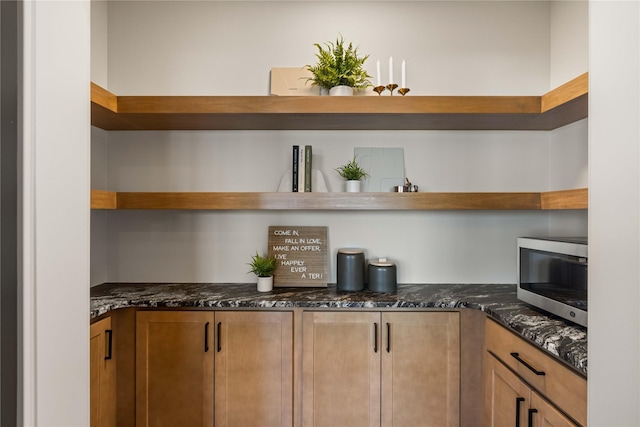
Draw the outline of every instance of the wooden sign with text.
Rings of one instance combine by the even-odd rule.
[[[277,266],[274,276],[274,287],[326,287],[328,281],[326,264],[327,250],[327,227],[305,226],[270,226],[268,240],[268,254],[276,258]]]

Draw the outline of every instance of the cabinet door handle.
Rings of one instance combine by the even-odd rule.
[[[378,323],[376,322],[374,322],[374,353],[377,353],[378,351]]]
[[[386,323],[387,329],[387,341],[386,350],[388,354],[390,351],[391,330],[391,327],[389,322]]]
[[[516,400],[516,414],[515,427],[520,427],[520,414],[521,406],[520,404],[525,401],[525,398],[521,397],[517,397]]]
[[[209,322],[206,322],[205,324],[204,335],[204,352],[208,352],[209,350]]]
[[[532,408],[528,410],[528,427],[533,427],[533,414],[538,412],[538,410],[534,408]]]
[[[217,327],[217,352],[221,352],[222,349],[221,344],[221,322],[218,322]]]
[[[105,330],[106,337],[107,341],[107,349],[106,354],[104,358],[106,360],[111,360],[112,358],[112,353],[113,341],[112,339],[113,331],[109,329],[110,330]]]
[[[539,371],[532,366],[524,360],[523,359],[519,357],[519,353],[515,352],[511,352],[510,355],[515,358],[515,359],[526,367],[530,370],[535,374],[540,376],[544,376],[546,372],[542,371]]]

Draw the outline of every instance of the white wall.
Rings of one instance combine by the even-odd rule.
[[[315,44],[334,40],[340,34],[360,47],[360,52],[372,55],[367,63],[370,74],[374,74],[377,58],[384,64],[391,55],[398,63],[403,58],[407,60],[407,82],[414,95],[529,95],[543,94],[549,86],[550,5],[546,2],[469,2],[447,1],[404,2],[294,1],[277,2],[263,1],[218,2],[210,1],[116,1],[109,4],[109,89],[119,95],[203,95],[268,95],[269,71],[272,67],[300,67],[315,62]],[[384,69],[383,80],[388,78]]]
[[[91,81],[105,88],[108,87],[108,2],[100,0],[91,0]],[[94,285],[107,282],[107,212],[94,210],[91,213],[91,250],[90,283]],[[91,189],[108,190],[107,175],[108,132],[92,126],[91,131]]]
[[[103,87],[108,87],[108,70],[107,66],[108,60],[107,54],[108,50],[108,2],[100,0],[90,0],[91,10],[91,81]]]
[[[589,2],[582,0],[553,0],[550,4],[550,30],[551,34],[550,41],[550,87],[554,88],[587,71],[589,49],[589,29],[587,24],[589,15]]]
[[[90,282],[93,285],[107,282],[107,220],[108,212],[101,210],[92,210],[90,215],[91,227],[91,257],[90,273],[91,277]],[[108,190],[107,177],[108,137],[108,132],[95,127],[91,127],[91,189]]]
[[[108,8],[108,47],[93,53],[108,57],[108,88],[116,94],[201,94],[268,95],[270,67],[299,66],[315,61],[313,43],[331,40],[339,33],[359,44],[362,52],[370,53],[369,69],[373,73],[376,59],[381,58],[384,81],[388,56],[407,59],[411,94],[541,94],[549,90],[551,8],[548,2],[370,2],[339,2],[346,15],[327,21],[325,12],[338,4],[330,2],[111,2]],[[244,282],[252,280],[246,273],[247,254],[265,250],[268,225],[328,225],[331,281],[335,280],[334,254],[339,247],[362,246],[370,257],[387,256],[399,263],[399,281],[418,283],[515,283],[514,245],[517,236],[548,234],[551,230],[567,234],[586,234],[586,214],[569,212],[558,215],[536,212],[356,212],[286,213],[254,212],[108,212],[105,242],[95,234],[95,258],[106,253],[107,281],[189,281]],[[406,175],[424,191],[542,191],[570,181],[580,187],[586,186],[586,121],[557,134],[542,132],[422,132],[418,131],[354,132],[258,132],[112,132],[107,134],[107,189],[127,191],[274,191],[288,167],[291,144],[313,144],[315,167],[323,172],[331,191],[341,191],[342,183],[333,169],[352,156],[354,147],[404,147]],[[552,139],[565,139],[580,152],[570,168],[557,168],[549,161]],[[379,31],[381,16],[397,15],[402,10],[403,21],[387,20],[393,31]],[[92,284],[102,283],[104,263],[93,260]],[[229,159],[259,159],[268,166],[256,168],[253,161],[239,161],[230,166]],[[103,144],[102,133],[93,144]],[[102,220],[94,213],[94,225]],[[104,149],[94,145],[96,153]]]
[[[340,247],[364,247],[370,257],[387,256],[397,261],[400,282],[473,283],[514,282],[513,244],[520,234],[546,234],[548,218],[545,213],[445,212],[331,212],[299,213],[239,212],[110,212],[108,219],[108,273],[110,281],[181,281],[247,282],[253,279],[246,274],[247,254],[266,249],[268,225],[329,225],[329,243],[331,255]],[[315,162],[327,178],[330,190],[340,191],[342,183],[333,169],[352,155],[354,146],[404,146],[407,176],[424,191],[534,191],[547,186],[546,150],[548,142],[544,133],[525,132],[169,132],[121,132],[109,135],[109,188],[117,190],[146,191],[275,191],[287,165],[291,144],[313,144]],[[239,162],[230,167],[229,159],[254,159]],[[492,251],[485,250],[487,242],[493,242]],[[266,167],[255,168],[258,160]]]
[[[590,170],[589,235],[590,239],[589,258],[589,425],[593,427],[624,427],[640,425],[640,317],[638,308],[640,303],[640,128],[638,121],[640,112],[640,3],[625,1],[595,1],[590,4],[590,110],[589,143]]]
[[[545,2],[410,2],[340,3],[346,17],[327,22],[324,11],[336,5],[330,2],[116,2],[109,4],[108,88],[117,94],[267,94],[270,67],[299,66],[315,61],[313,43],[332,39],[340,32],[371,55],[370,70],[378,57],[385,63],[389,55],[407,60],[412,94],[542,94],[549,89],[550,6]],[[334,278],[333,255],[339,247],[354,246],[366,248],[368,256],[388,256],[398,262],[400,282],[479,283],[515,282],[514,244],[519,235],[548,234],[549,213],[443,212],[270,213],[266,212],[221,213],[217,212],[112,212],[107,217],[107,280],[112,281],[193,281],[244,282],[252,280],[246,273],[247,254],[266,249],[266,228],[273,224],[329,225],[332,282]],[[275,132],[113,132],[108,135],[108,189],[135,191],[274,191],[287,168],[291,144],[313,144],[315,166],[324,173],[331,191],[341,191],[341,182],[333,169],[352,156],[354,147],[404,147],[406,175],[424,191],[539,191],[549,188],[549,133],[536,132]],[[390,31],[379,31],[379,17],[398,14],[401,9],[404,21]],[[249,160],[229,166],[229,159],[260,159],[270,166],[257,168]],[[242,21],[241,33],[234,29]],[[586,222],[579,227],[584,235]]]
[[[575,1],[555,0],[550,3],[550,88],[557,87],[588,70],[589,37],[588,18],[588,1]],[[549,190],[558,190],[588,187],[588,118],[550,132],[549,155]],[[549,213],[549,235],[586,235],[588,212],[573,212],[560,211]]]
[[[588,1],[571,1],[555,0],[550,3],[550,61],[549,66],[550,88],[557,87],[587,71],[589,50]],[[549,190],[557,190],[587,187],[588,183],[588,118],[550,132],[549,165]]]
[[[89,294],[87,284],[89,280],[89,210],[90,114],[89,103],[90,11],[88,1],[39,1],[35,2],[20,2],[21,53],[20,64],[20,197],[20,353],[19,426],[87,426],[89,422]]]
[[[549,190],[561,190],[575,188],[588,188],[588,118],[580,121],[563,127],[550,132],[548,161],[549,169]],[[588,225],[588,211],[551,211],[549,215],[549,235],[561,236],[566,235],[570,236],[585,235]]]

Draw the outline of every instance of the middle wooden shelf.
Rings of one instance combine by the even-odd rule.
[[[587,209],[587,189],[542,192],[441,192],[395,193],[328,193],[314,192],[310,193],[234,192],[117,192],[98,190],[92,190],[91,199],[91,209],[190,210],[552,210]]]

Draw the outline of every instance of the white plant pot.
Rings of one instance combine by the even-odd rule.
[[[273,276],[268,276],[270,277],[258,277],[257,280],[257,290],[260,292],[268,292],[272,290],[273,288]]]
[[[360,192],[361,185],[361,181],[357,180],[347,180],[345,185],[346,189],[346,192]]]
[[[332,96],[353,96],[353,88],[348,86],[340,85],[342,86],[336,86],[330,89],[329,91],[329,95]]]

